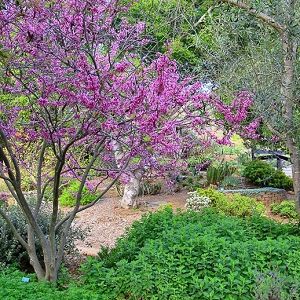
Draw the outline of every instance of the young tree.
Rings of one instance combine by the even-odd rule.
[[[1,83],[1,92],[12,99],[24,95],[27,101],[15,102],[6,101],[1,104],[0,125],[0,178],[4,181],[22,212],[28,225],[28,235],[26,240],[17,231],[5,210],[0,207],[0,216],[8,223],[16,238],[28,252],[33,267],[39,280],[55,281],[62,261],[67,235],[76,214],[91,207],[100,200],[119,178],[127,179],[127,175],[137,167],[158,170],[176,169],[179,153],[183,147],[204,146],[211,141],[226,142],[232,131],[243,129],[248,136],[255,134],[256,123],[244,124],[252,101],[251,95],[245,92],[239,94],[231,106],[224,105],[218,97],[210,97],[201,91],[201,84],[189,78],[181,78],[175,62],[161,54],[147,66],[136,53],[145,42],[141,34],[145,27],[141,23],[130,25],[118,16],[128,8],[118,6],[118,1],[55,0],[24,1],[16,5],[10,0],[4,1],[0,12],[1,68],[4,77]],[[63,219],[59,219],[59,196],[62,177],[67,175],[78,178],[81,183],[76,195],[76,206]],[[111,177],[111,182],[106,188],[92,203],[80,206],[84,187],[94,176],[101,179]],[[33,204],[28,202],[23,189],[24,176],[21,171],[25,168],[31,168],[35,178],[37,195]],[[51,190],[51,203],[52,207],[47,233],[37,223],[47,188]],[[198,138],[193,142],[180,134],[179,128],[192,127]],[[36,241],[40,243],[43,253],[42,262],[36,252]],[[224,129],[224,135],[221,140],[215,133],[216,129]],[[28,158],[27,145],[34,146],[35,150]],[[223,118],[217,120],[214,115],[217,110]],[[88,153],[87,158],[81,161],[81,153]],[[51,163],[46,162],[51,155]],[[112,155],[113,150],[119,154]]]

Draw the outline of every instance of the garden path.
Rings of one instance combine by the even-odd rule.
[[[150,211],[154,211],[163,205],[172,204],[173,209],[180,208],[184,208],[186,197],[187,199],[187,192],[183,191],[175,194],[161,194],[157,195],[140,197],[141,206],[139,209],[127,210],[120,208],[119,203],[120,198],[115,197],[111,198],[106,198],[91,208],[78,214],[75,220],[74,224],[79,226],[84,229],[89,229],[89,234],[87,237],[85,242],[78,242],[77,247],[83,255],[90,255],[95,256],[99,251],[101,246],[113,247],[118,237],[120,237],[125,232],[126,228],[132,224],[136,220],[140,219],[143,214]]]

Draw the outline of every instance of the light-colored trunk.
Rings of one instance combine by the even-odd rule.
[[[143,170],[141,169],[137,169],[133,171],[126,170],[126,174],[130,175],[129,176],[129,179],[124,188],[123,196],[120,202],[122,208],[129,209],[138,207],[138,202],[137,197],[139,193],[141,180],[143,175]],[[123,154],[121,144],[116,141],[112,141],[112,145],[114,157],[115,157],[116,165],[120,168],[122,167],[119,162],[123,160]]]
[[[141,170],[137,170],[134,172],[130,172],[130,177],[129,182],[125,185],[124,192],[121,202],[121,207],[126,209],[139,207],[138,206],[138,200],[137,198],[139,193],[141,180],[142,178],[143,173]]]

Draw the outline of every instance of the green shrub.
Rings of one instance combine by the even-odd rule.
[[[114,249],[102,251],[98,258],[90,258],[82,267],[82,275],[78,280],[69,282],[67,287],[65,282],[59,283],[58,288],[46,283],[38,283],[34,275],[27,275],[12,269],[0,269],[0,299],[15,300],[49,300],[62,298],[66,300],[98,300],[177,299],[197,300],[216,299],[259,299],[263,300],[276,299],[299,299],[300,265],[300,246],[299,227],[291,224],[280,224],[266,218],[257,216],[246,218],[230,217],[218,214],[213,209],[205,209],[200,213],[193,212],[175,213],[169,208],[143,216],[141,220],[135,222],[123,237],[119,239]],[[21,282],[23,276],[30,276],[30,282],[26,284]]]
[[[271,205],[271,212],[277,215],[291,219],[299,219],[299,215],[297,211],[296,210],[295,203],[292,201],[285,200],[287,201],[283,201],[280,203],[275,203]]]
[[[227,215],[238,216],[250,216],[256,214],[261,214],[266,210],[263,204],[250,197],[239,195],[241,194],[226,195],[213,189],[198,189],[197,191],[198,195],[208,197],[211,201],[211,206],[216,209],[219,213],[222,213]]]
[[[25,249],[15,238],[7,223],[0,217],[0,267],[9,266],[13,265],[24,271],[31,271],[33,270],[31,266],[29,257]],[[65,258],[73,264],[79,256],[79,253],[76,247],[75,242],[78,240],[85,240],[86,232],[77,227],[73,226],[69,234],[66,245],[65,252]],[[5,209],[10,219],[17,230],[24,239],[27,240],[27,224],[21,211],[18,206],[7,206]],[[47,207],[43,207],[37,220],[43,231],[47,233],[50,215]],[[42,250],[38,240],[36,244],[38,257],[42,257]],[[57,237],[59,240],[60,236],[60,232]],[[59,218],[63,218],[62,214]]]
[[[193,175],[197,175],[199,171],[199,167],[201,169],[207,169],[207,167],[209,167],[213,159],[213,157],[211,153],[208,154],[200,156],[189,156],[187,160],[188,166],[188,168]]]
[[[102,299],[235,299],[255,299],[257,283],[261,275],[277,272],[287,279],[282,287],[282,293],[288,296],[300,278],[300,246],[299,229],[290,225],[281,225],[261,217],[256,217],[245,219],[224,216],[216,213],[211,210],[206,209],[201,213],[190,212],[175,214],[170,210],[166,210],[143,217],[141,221],[136,222],[130,231],[122,238],[118,242],[114,250],[100,253],[99,259],[90,259],[83,267],[83,278],[82,287],[97,292],[101,291]]]
[[[260,160],[253,160],[247,164],[243,172],[243,176],[253,183],[259,186],[263,187],[267,186],[276,188],[280,188],[290,190],[293,188],[293,182],[291,178],[287,176],[281,171],[275,169],[267,163]]]
[[[241,181],[240,178],[238,178],[234,176],[228,176],[224,178],[220,185],[221,186],[224,188],[235,188],[241,185]]]
[[[207,172],[207,184],[210,185],[219,185],[227,176],[231,176],[235,171],[237,169],[229,164],[230,163],[225,162],[215,166],[212,165],[208,167]]]
[[[150,181],[146,180],[147,181],[142,182],[141,187],[140,185],[139,195],[156,195],[160,193],[162,188],[162,186],[161,182],[154,182],[154,183]]]
[[[80,182],[73,180],[75,181],[71,181],[69,185],[65,188],[63,190],[59,198],[59,202],[61,206],[71,207],[76,205],[76,196],[80,186]],[[84,186],[82,193],[82,198],[80,204],[84,205],[88,204],[92,202],[96,199],[98,195],[90,193],[88,189]]]
[[[8,269],[0,269],[0,287],[1,285],[0,294],[0,299],[11,300],[48,300],[59,299],[61,293],[49,284],[37,282],[35,275],[28,275],[14,269],[10,268]],[[26,284],[20,280],[25,276],[30,278],[30,282]]]
[[[204,186],[206,186],[205,185],[204,181],[203,176],[197,175],[193,176],[187,176],[183,178],[180,182],[180,185],[184,188],[185,188],[189,191],[195,191],[195,190]]]

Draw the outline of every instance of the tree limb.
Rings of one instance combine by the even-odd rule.
[[[210,15],[214,9],[218,7],[218,5],[214,5],[210,7],[209,8],[200,18],[194,25],[194,27],[196,27],[200,25],[200,24],[204,22],[208,14],[209,15]]]
[[[281,34],[285,31],[286,31],[286,26],[276,21],[275,19],[268,15],[264,13],[258,11],[245,3],[240,1],[241,0],[220,0],[221,2],[229,4],[229,5],[237,7],[246,11],[255,17],[273,28]]]
[[[5,221],[8,225],[12,231],[14,235],[17,239],[28,252],[29,250],[29,246],[18,232],[14,225],[8,217],[6,213],[1,209],[0,210],[0,215]]]

